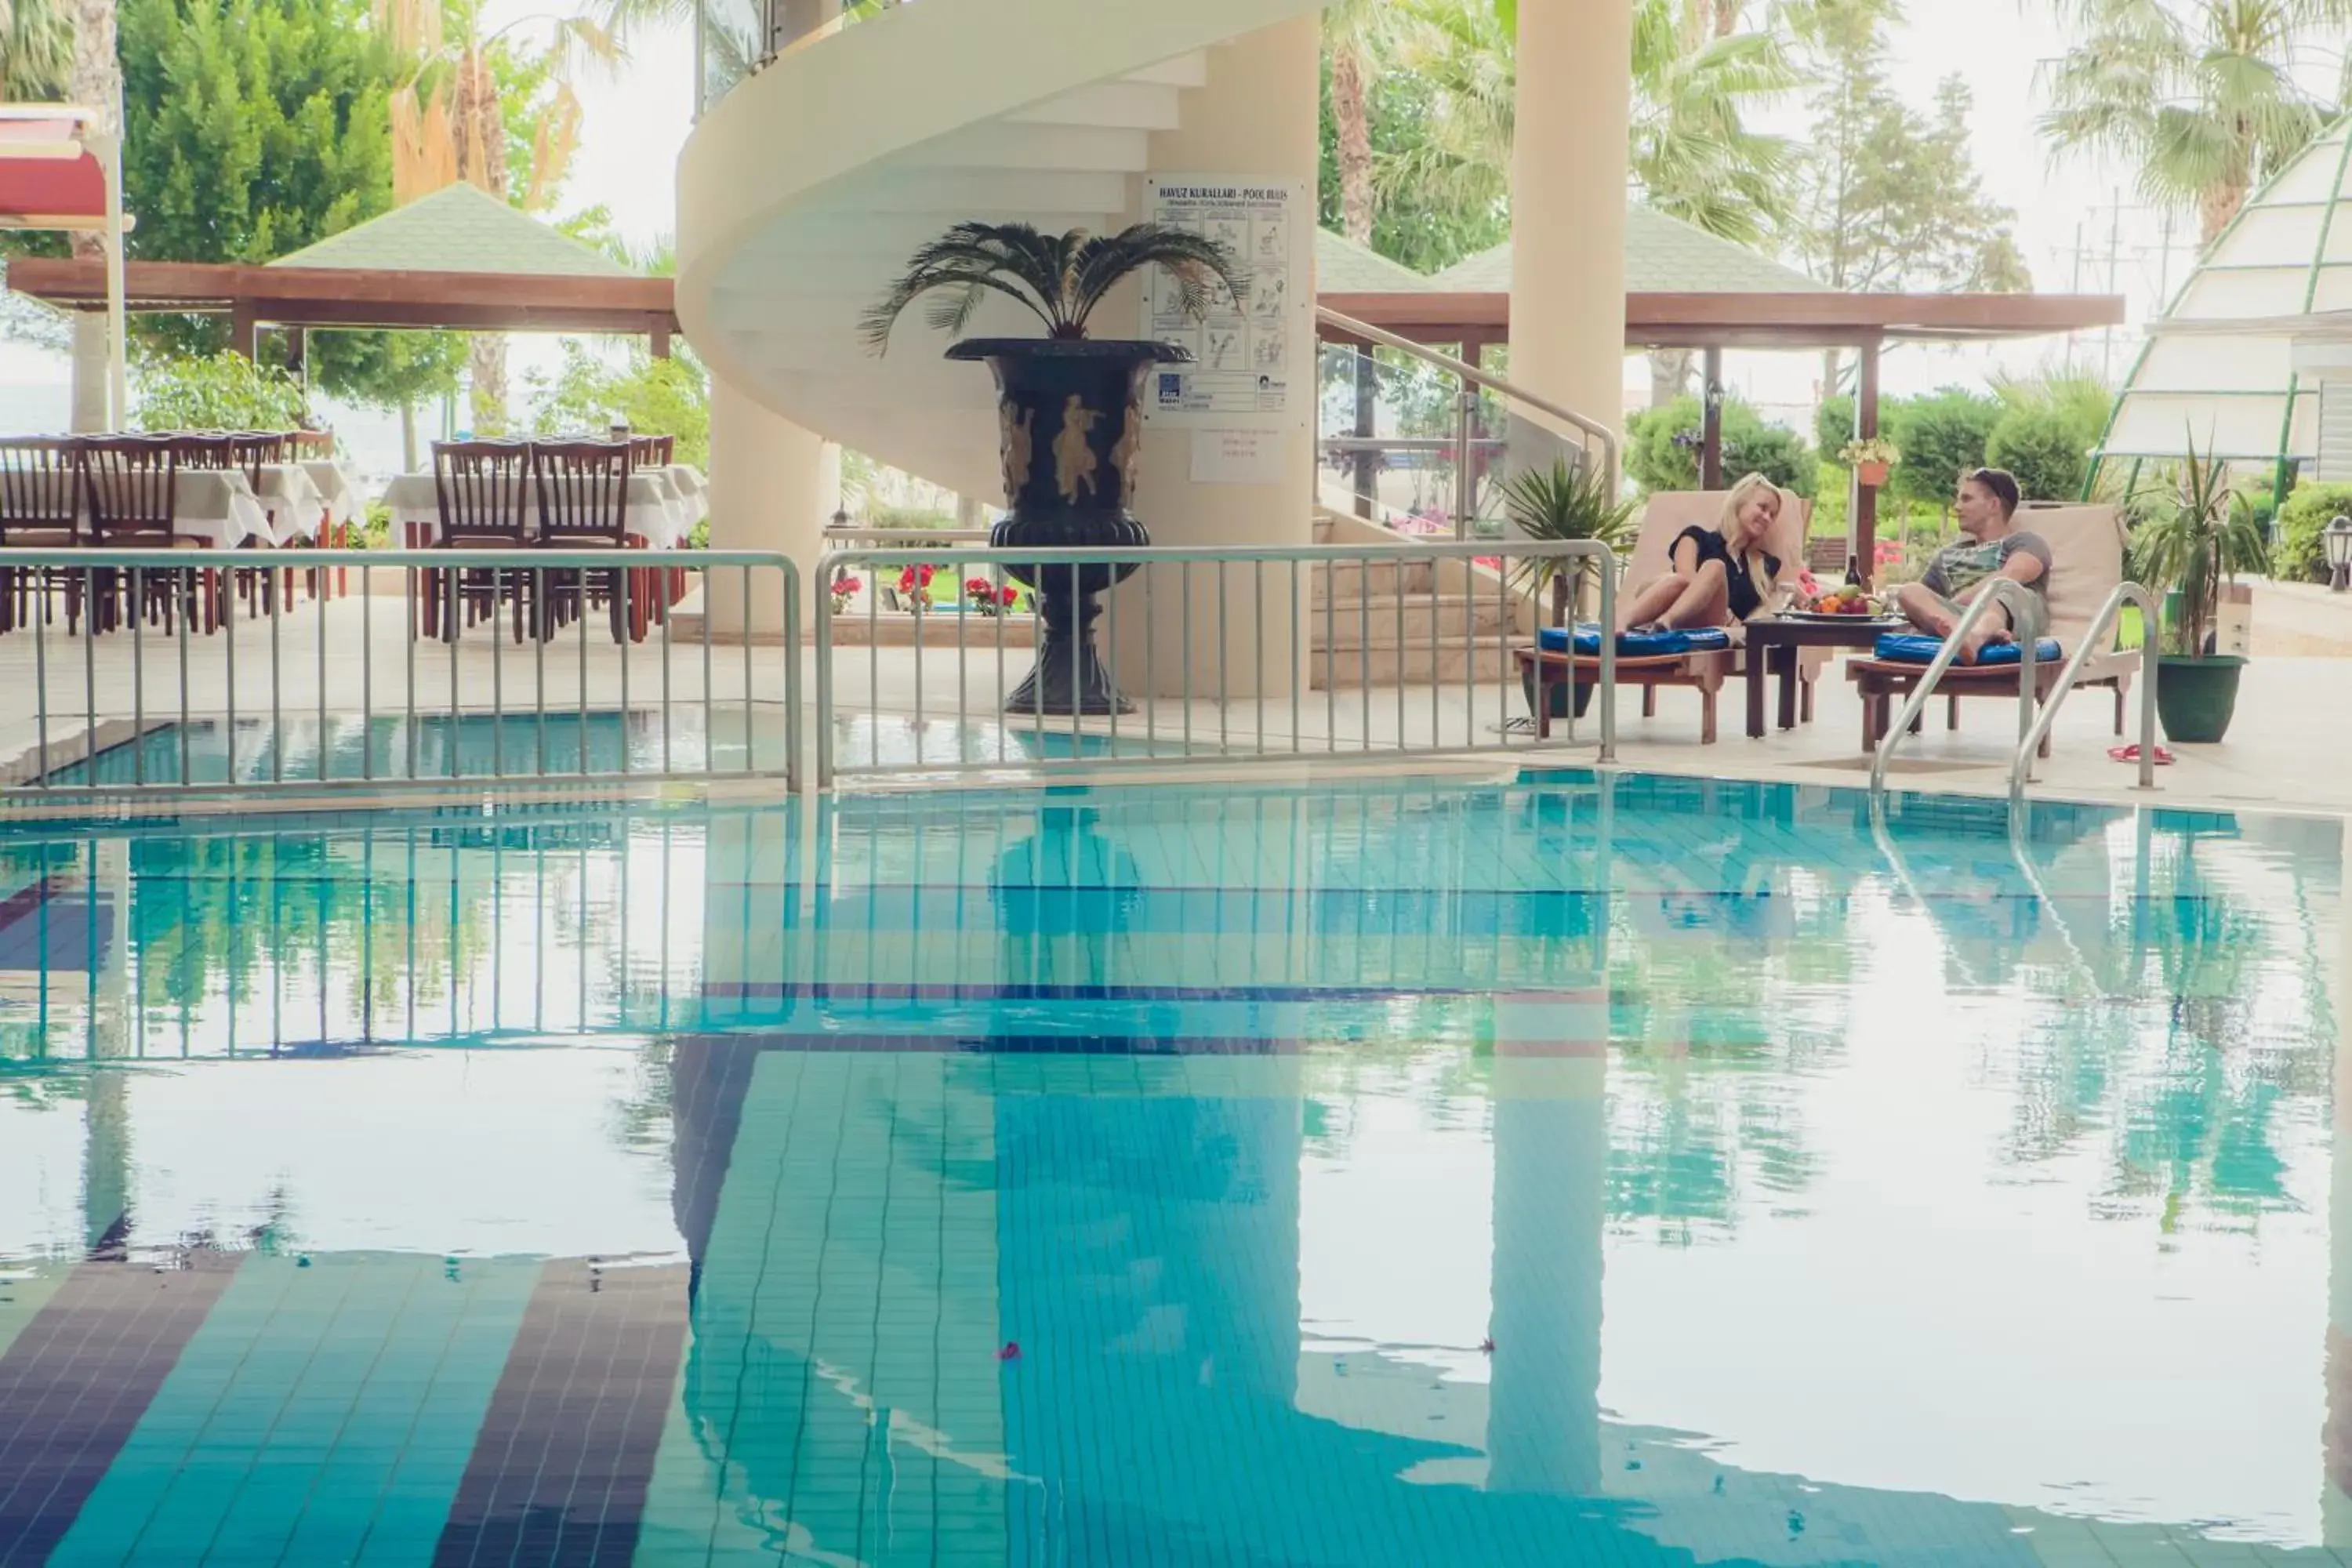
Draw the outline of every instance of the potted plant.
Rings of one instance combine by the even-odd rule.
[[[1000,447],[1008,511],[991,535],[995,548],[1138,549],[1150,544],[1149,534],[1129,509],[1136,482],[1145,377],[1157,365],[1190,362],[1190,351],[1157,341],[1089,339],[1088,321],[1115,286],[1144,268],[1160,267],[1176,278],[1182,310],[1195,320],[1207,316],[1216,285],[1239,304],[1247,282],[1231,248],[1202,235],[1159,224],[1139,224],[1109,237],[1077,229],[1052,237],[1025,224],[963,223],[919,248],[887,295],[866,313],[862,325],[869,348],[884,353],[898,319],[919,299],[939,292],[928,318],[933,328],[960,334],[991,294],[1015,299],[1046,327],[1044,339],[965,339],[947,351],[950,360],[986,362],[999,388]],[[1135,564],[1046,567],[1008,563],[1005,574],[1032,590],[1043,635],[1035,668],[1006,702],[1007,712],[1097,715],[1133,710],[1112,688],[1093,642],[1098,595],[1134,572]]]
[[[2197,453],[2192,445],[2172,484],[2142,498],[2143,519],[2132,535],[2132,574],[2159,599],[2177,593],[2178,604],[2163,629],[2158,679],[2158,706],[2168,738],[2180,743],[2209,743],[2222,741],[2231,721],[2245,658],[2213,652],[2213,632],[2223,586],[2239,574],[2266,571],[2269,554],[2263,527],[2248,497],[2231,489],[2227,466]]]
[[[1538,542],[1594,541],[1622,552],[1633,538],[1636,504],[1615,494],[1603,469],[1557,458],[1549,468],[1531,468],[1507,480],[1501,493],[1508,523],[1519,537]],[[1587,559],[1550,557],[1524,560],[1514,572],[1514,584],[1524,593],[1538,597],[1550,590],[1552,623],[1564,626],[1584,605],[1586,585],[1600,563]],[[1565,715],[1570,697],[1568,686],[1549,689],[1553,718]],[[1523,687],[1532,713],[1537,702],[1535,671],[1523,670]],[[1574,698],[1579,717],[1591,699],[1590,684],[1575,686]]]
[[[1854,471],[1859,481],[1864,487],[1877,489],[1885,487],[1889,479],[1892,467],[1902,460],[1900,451],[1893,441],[1883,436],[1852,440],[1841,451],[1841,460]]]

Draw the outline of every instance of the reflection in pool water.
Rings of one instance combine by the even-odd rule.
[[[2079,1562],[2352,1547],[2344,1352],[2352,1247],[2334,1192],[2343,848],[2335,825],[2041,807],[2016,838],[1999,806],[1914,800],[1875,835],[1853,795],[1567,773],[1507,784],[846,797],[804,810],[707,805],[257,818],[0,838],[0,1393],[71,1378],[58,1331],[141,1301],[155,1344],[31,1510],[0,1498],[0,1557],[100,1563],[197,1540],[220,1562],[349,1555],[898,1563]],[[0,1482],[39,1455],[0,1438]]]

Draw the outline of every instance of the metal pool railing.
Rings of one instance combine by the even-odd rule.
[[[1599,692],[1599,761],[1614,760],[1616,657],[1612,638],[1584,660],[1538,652],[1538,626],[1559,574],[1597,577],[1599,619],[1614,622],[1617,560],[1604,544],[1510,540],[1285,548],[842,550],[825,557],[825,571],[861,587],[821,597],[816,613],[817,780],[822,788],[841,775],[1161,765],[1188,762],[1535,753],[1573,741],[1577,713]],[[953,594],[925,593],[924,573],[950,573]],[[887,582],[908,608],[886,611],[875,588]],[[1099,588],[1099,614],[1066,609]],[[1006,605],[1003,583],[1022,585]]]
[[[637,550],[152,551],[0,550],[0,801],[189,792],[291,792],[489,783],[597,784],[620,779],[801,778],[801,577],[790,557],[772,552]],[[714,607],[733,626],[762,629],[721,639],[711,631]]]

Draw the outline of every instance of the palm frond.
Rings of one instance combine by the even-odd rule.
[[[1051,237],[1026,224],[965,223],[919,248],[889,292],[861,318],[861,335],[874,353],[885,353],[896,321],[917,300],[937,291],[948,297],[933,304],[927,318],[934,328],[961,333],[991,292],[1017,300],[1044,323],[1050,337],[1082,338],[1092,312],[1119,280],[1156,264],[1179,279],[1180,301],[1188,311],[1204,312],[1208,305],[1206,280],[1214,276],[1239,298],[1248,283],[1230,248],[1206,237],[1160,225],[1140,224],[1111,236],[1097,237],[1081,228]]]

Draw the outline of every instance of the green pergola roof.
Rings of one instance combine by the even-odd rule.
[[[362,270],[457,272],[577,277],[629,277],[635,275],[601,253],[542,224],[477,187],[460,182],[267,264],[271,267]]]
[[[1328,229],[1317,229],[1318,287],[1320,291],[1334,293],[1371,293],[1424,290],[1433,287],[1433,279]]]
[[[1830,292],[1826,287],[1790,268],[1673,217],[1634,205],[1627,211],[1626,287],[1629,293],[1758,294]],[[1475,255],[1434,276],[1418,274],[1328,235],[1330,243],[1318,251],[1325,273],[1319,287],[1329,292],[1424,291],[1470,293],[1506,293],[1512,285],[1512,247],[1508,242]],[[1344,246],[1389,269],[1376,281],[1351,281],[1353,258],[1339,258],[1334,247]]]

